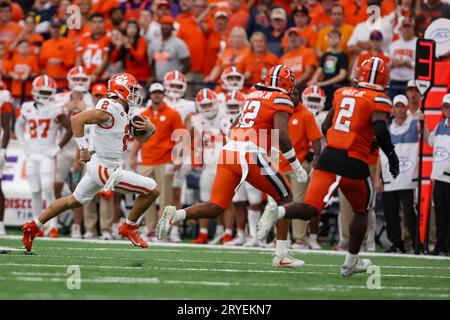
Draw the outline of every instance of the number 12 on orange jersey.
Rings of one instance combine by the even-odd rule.
[[[261,102],[259,101],[253,100],[249,100],[245,102],[240,118],[236,127],[243,128],[250,128],[254,125],[256,117],[257,117],[261,107]]]

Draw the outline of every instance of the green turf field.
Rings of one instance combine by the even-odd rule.
[[[41,240],[34,241],[33,254],[24,254],[21,248],[20,239],[0,238],[0,279],[0,299],[450,299],[450,258],[436,259],[411,258],[383,255],[371,256],[372,263],[381,267],[381,289],[368,289],[366,285],[369,274],[358,274],[346,279],[340,277],[339,272],[344,257],[335,253],[309,253],[295,252],[293,256],[306,260],[306,265],[299,269],[275,269],[271,267],[271,250],[236,250],[225,248],[208,248],[204,247],[151,245],[148,249],[135,248],[127,243],[95,243],[83,241]],[[68,269],[71,264],[80,266],[81,288],[71,290],[67,288]],[[73,284],[72,277],[68,283]]]

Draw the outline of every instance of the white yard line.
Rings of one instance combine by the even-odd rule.
[[[272,248],[259,248],[237,247],[218,245],[201,245],[185,243],[154,242],[150,243],[149,249],[154,251],[161,250],[161,252],[178,252],[183,251],[175,248],[220,249],[220,251],[206,250],[196,250],[193,252],[204,253],[245,253],[245,251],[256,251],[265,254],[271,253],[275,250]],[[446,260],[450,262],[450,257],[406,254],[393,254],[366,252],[362,252],[360,255],[370,257],[392,257],[431,260]],[[51,238],[38,238],[37,241],[56,241],[82,243],[109,244],[117,244],[130,246],[130,242],[123,240],[78,239],[66,238],[59,238],[55,239]],[[295,252],[299,253],[316,255],[319,254],[344,256],[346,252],[327,250],[313,251],[315,250],[301,250],[291,249],[290,252]],[[135,249],[128,248],[124,249],[118,248],[73,248],[73,250],[82,250],[103,251],[114,250],[121,251],[123,250],[137,252],[147,252],[147,250],[137,248]],[[0,237],[0,239],[17,240],[21,240],[21,236],[14,236],[10,235]],[[154,247],[166,247],[173,248],[175,249],[157,249]],[[60,248],[64,250],[69,248]]]
[[[272,270],[237,269],[214,268],[178,267],[165,267],[145,266],[145,270],[149,270],[183,272],[202,272],[225,273],[263,273],[267,274],[276,273],[281,273],[285,274],[291,271],[299,275],[326,275],[337,276],[338,272],[318,272],[306,271],[302,268],[296,269],[299,271],[286,269]],[[416,274],[412,275],[398,274],[388,274],[382,273],[382,277],[401,278],[414,278],[437,279],[450,279],[450,276]],[[8,267],[12,266],[17,267],[27,267],[50,268],[67,268],[69,265],[56,265],[31,263],[1,263],[0,267]],[[116,266],[100,265],[79,265],[80,268],[95,269],[131,269],[135,270],[143,267]]]

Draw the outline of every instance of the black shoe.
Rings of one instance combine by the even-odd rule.
[[[387,250],[384,252],[389,253],[396,253],[401,254],[406,252],[407,251],[403,248],[405,247],[398,247],[392,246]]]

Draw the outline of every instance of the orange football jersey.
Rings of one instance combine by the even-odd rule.
[[[85,69],[85,72],[89,75],[93,73],[102,63],[104,58],[108,55],[110,40],[108,33],[98,39],[93,39],[90,34],[85,36],[80,40],[80,44],[77,50],[78,53],[81,57],[82,65]]]
[[[368,164],[370,150],[374,137],[374,133],[372,129],[372,115],[374,111],[384,112],[390,114],[392,103],[388,96],[381,92],[363,88],[344,87],[335,91],[333,103],[334,114],[331,126],[327,132],[327,142],[329,147],[341,150],[347,150],[349,157],[358,159]]]
[[[253,141],[256,145],[270,151],[271,145],[271,130],[274,129],[274,116],[276,112],[286,112],[292,115],[294,106],[289,96],[283,93],[276,91],[258,91],[253,92],[248,95],[244,104],[242,112],[236,125],[230,132],[230,138],[239,141]]]

